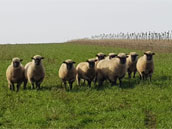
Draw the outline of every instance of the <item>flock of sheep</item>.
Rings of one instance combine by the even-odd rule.
[[[128,73],[128,77],[131,78],[131,74],[133,73],[133,78],[134,78],[137,71],[138,71],[140,78],[140,80],[150,78],[150,81],[154,70],[153,55],[155,55],[156,54],[150,51],[144,52],[144,55],[139,58],[138,59],[138,54],[135,52],[130,52],[130,54],[120,53],[119,54],[111,53],[107,56],[103,53],[98,53],[95,58],[89,59],[85,62],[83,62],[79,63],[76,67],[74,66],[75,62],[70,59],[64,61],[61,65],[59,69],[59,77],[62,81],[62,84],[64,84],[66,90],[67,86],[67,82],[68,84],[69,82],[70,90],[72,89],[72,85],[75,80],[77,81],[77,85],[80,85],[81,81],[81,79],[88,82],[89,87],[91,87],[91,83],[94,82],[94,84],[98,83],[98,87],[102,86],[104,81],[107,80],[112,84],[110,85],[116,85],[117,79],[119,80],[119,84],[121,87],[122,83],[122,81],[127,71]],[[17,83],[17,91],[19,91],[20,87],[20,86],[24,81],[24,89],[26,89],[27,82],[31,83],[33,89],[35,88],[34,85],[36,85],[36,88],[40,89],[40,86],[44,79],[45,75],[45,70],[42,61],[43,57],[39,55],[34,55],[36,56],[32,57],[32,61],[26,64],[25,67],[21,64],[22,60],[21,58],[16,57],[12,59],[11,65],[8,66],[6,73],[7,80],[8,82],[8,86],[11,90],[15,90],[15,85],[13,84]]]

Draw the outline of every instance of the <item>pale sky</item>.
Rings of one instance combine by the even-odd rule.
[[[132,32],[153,31],[157,31],[159,32],[168,30],[172,30],[172,0],[0,0],[0,43],[13,43],[46,42],[63,42],[68,40],[87,37],[91,37],[93,35],[98,35],[103,33]]]

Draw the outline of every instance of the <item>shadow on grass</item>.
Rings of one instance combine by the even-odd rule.
[[[92,90],[102,91],[106,89],[112,89],[114,87],[118,87],[122,89],[132,89],[136,87],[136,86],[141,84],[142,85],[151,85],[149,84],[154,85],[159,87],[166,86],[168,84],[172,84],[171,81],[172,76],[171,78],[171,76],[153,76],[151,83],[149,79],[145,80],[140,80],[139,77],[128,79],[128,77],[126,77],[123,79],[122,80],[122,84],[121,88],[119,85],[119,81],[117,81],[117,85],[111,86],[111,85],[108,81],[104,81],[103,85],[100,87],[97,86],[99,85],[94,85],[93,82],[91,88],[89,88],[88,84],[83,85],[79,86],[74,83],[73,86],[72,90],[69,89],[69,87],[68,85],[66,90],[64,87],[60,85],[53,85],[45,86],[41,86],[41,90],[40,88],[39,91],[44,91],[48,90],[49,91],[56,90],[54,91],[59,90],[65,90],[68,92],[81,92],[89,90],[91,91]],[[29,85],[26,90],[33,90]]]

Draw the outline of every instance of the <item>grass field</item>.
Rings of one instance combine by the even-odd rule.
[[[158,51],[154,57],[155,65],[155,72],[153,76],[152,82],[138,82],[138,73],[136,79],[131,79],[130,84],[127,75],[123,81],[123,85],[122,89],[117,86],[112,87],[107,83],[105,83],[103,89],[97,90],[93,85],[91,89],[86,86],[78,87],[74,82],[74,87],[72,91],[65,91],[60,85],[60,81],[58,77],[58,70],[61,63],[66,59],[70,58],[78,63],[87,59],[95,56],[97,52],[102,52],[106,53],[113,52],[117,53],[122,52],[129,53],[133,49],[120,48],[113,46],[82,45],[78,44],[72,44],[54,44],[20,45],[0,45],[0,79],[1,77],[0,86],[0,128],[172,128],[172,67],[171,63],[172,59],[172,53],[159,53]],[[23,90],[23,86],[18,93],[10,91],[7,87],[7,83],[5,75],[5,72],[13,57],[17,56],[23,59],[23,65],[30,61],[32,56],[38,54],[39,54],[45,57],[43,62],[46,70],[46,76],[42,85],[42,89],[38,91],[30,89],[30,84],[28,84],[27,90]],[[143,51],[137,50],[133,50],[142,55]]]

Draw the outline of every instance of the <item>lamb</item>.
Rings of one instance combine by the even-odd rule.
[[[133,78],[135,78],[135,75],[137,71],[136,66],[137,61],[138,57],[137,59],[138,55],[136,52],[130,52],[130,54],[128,56],[127,61],[127,65],[128,77],[131,78],[132,71],[134,75],[133,74]]]
[[[98,63],[97,68],[97,77],[99,88],[102,85],[104,80],[108,79],[110,81],[111,85],[116,85],[117,78],[118,80],[119,78],[120,86],[122,85],[122,81],[121,81],[124,76],[125,76],[127,69],[126,59],[128,56],[124,53],[119,53],[116,58],[114,58],[110,60],[102,60]]]
[[[16,57],[12,59],[11,65],[9,65],[6,71],[6,77],[8,82],[8,86],[10,89],[11,90],[15,91],[15,85],[13,84],[17,83],[17,92],[19,91],[20,87],[20,86],[24,80],[24,68],[21,63],[22,61],[23,60],[17,57]]]
[[[39,89],[40,89],[40,86],[44,79],[45,75],[45,71],[44,67],[42,63],[42,59],[43,59],[45,58],[39,55],[36,55],[30,59],[32,59],[32,62],[27,63],[25,66],[25,79],[26,77],[24,84],[26,88],[27,81],[28,83],[28,80],[30,84],[31,82],[32,88],[33,89],[35,88],[34,85],[35,84],[36,84],[36,88]]]
[[[150,51],[146,51],[145,53],[144,51],[144,55],[138,59],[136,66],[138,72],[140,77],[140,80],[144,79],[143,80],[147,79],[148,76],[150,79],[151,82],[152,75],[154,71],[154,67],[153,56],[154,55],[156,54]]]
[[[80,87],[80,80],[83,79],[85,80],[83,81],[87,80],[89,87],[91,87],[91,83],[94,79],[96,74],[95,67],[95,62],[98,60],[93,59],[89,59],[85,62],[82,62],[77,65],[76,69],[77,73],[76,77],[77,81],[77,83]]]
[[[109,53],[107,57],[104,59],[109,60],[116,57],[118,55],[115,53]]]
[[[68,82],[70,86],[70,90],[72,90],[72,85],[76,78],[76,70],[74,64],[76,63],[70,59],[68,59],[64,61],[61,65],[59,69],[59,77],[62,81],[62,84],[63,82],[66,90],[67,88],[66,86],[67,82]]]

